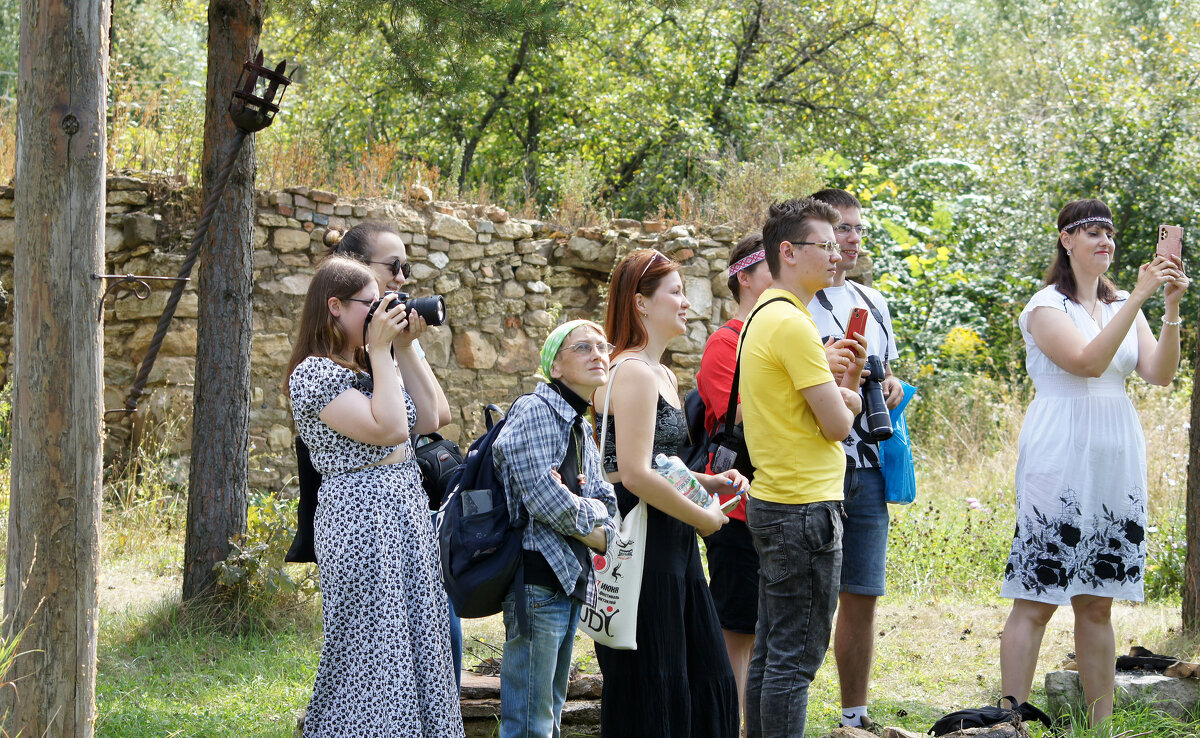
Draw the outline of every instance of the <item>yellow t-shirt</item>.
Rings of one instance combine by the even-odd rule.
[[[785,290],[772,287],[761,295],[755,308],[776,297],[786,297],[788,302],[779,301],[762,307],[747,324],[740,344],[741,358],[740,392],[746,444],[756,470],[750,493],[755,498],[778,503],[799,504],[842,499],[846,457],[840,443],[825,438],[801,390],[833,381],[819,333],[810,313],[797,296]]]

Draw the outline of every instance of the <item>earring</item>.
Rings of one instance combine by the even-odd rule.
[[[1072,251],[1070,250],[1066,250],[1068,257],[1071,257],[1072,255]]]

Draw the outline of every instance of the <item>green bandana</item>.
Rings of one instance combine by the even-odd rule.
[[[548,383],[551,379],[551,367],[563,342],[574,329],[584,325],[595,325],[592,321],[581,319],[575,319],[560,325],[553,330],[544,342],[540,355],[541,361],[541,374]]]

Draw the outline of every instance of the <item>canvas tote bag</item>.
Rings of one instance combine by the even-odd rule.
[[[616,649],[635,650],[638,608],[643,572],[647,526],[647,504],[641,500],[622,520],[618,512],[617,535],[609,540],[605,554],[591,553],[596,580],[595,603],[584,603],[581,609],[579,627],[597,643]],[[606,391],[599,448],[603,460],[613,379],[620,365],[632,357],[626,357],[613,366]]]

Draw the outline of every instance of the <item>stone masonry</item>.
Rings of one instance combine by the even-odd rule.
[[[743,233],[730,227],[615,219],[602,226],[574,228],[515,218],[498,206],[430,201],[428,189],[413,186],[405,200],[344,199],[334,193],[294,186],[281,191],[259,193],[254,243],[254,325],[250,427],[253,486],[277,490],[294,485],[293,433],[284,377],[298,315],[314,269],[327,252],[321,241],[327,227],[346,228],[367,220],[386,222],[402,235],[412,266],[411,292],[416,295],[444,294],[449,315],[446,326],[430,329],[420,341],[450,400],[454,420],[441,433],[457,441],[469,440],[482,431],[482,407],[491,401],[505,407],[512,398],[533,388],[541,343],[553,325],[569,317],[587,317],[603,324],[605,291],[612,268],[627,251],[655,247],[680,263],[685,292],[691,304],[688,332],[670,344],[666,362],[676,370],[682,389],[691,388],[709,330],[733,314],[725,274],[730,248]],[[106,267],[108,274],[175,276],[184,257],[198,213],[197,193],[177,188],[168,179],[111,176],[107,192]],[[180,460],[178,482],[186,483],[198,303],[194,278],[185,292],[152,373],[137,421],[147,434],[166,431]],[[170,290],[170,282],[156,282],[144,301],[130,289],[120,288],[104,302],[106,409],[121,409]],[[0,188],[0,387],[7,383],[11,369],[14,232],[12,188]],[[107,456],[111,458],[126,445],[132,421],[119,414],[109,414]]]

